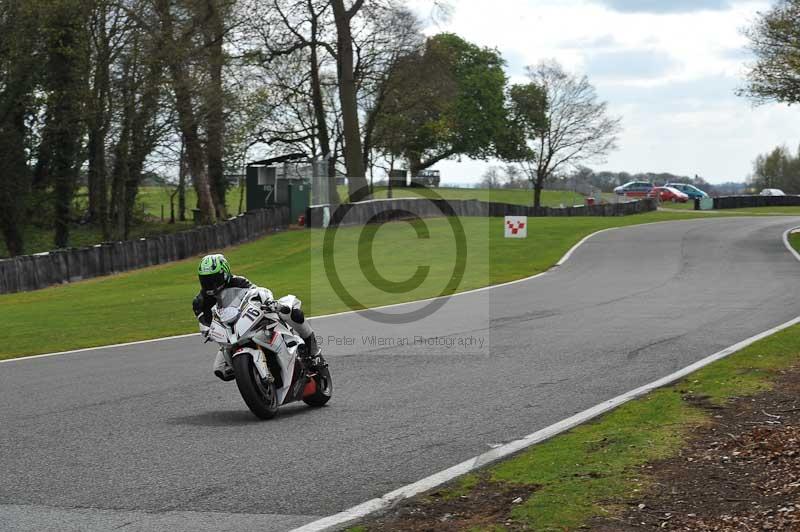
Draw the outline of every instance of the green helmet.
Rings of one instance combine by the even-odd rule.
[[[232,277],[230,266],[226,258],[222,254],[206,255],[201,261],[198,268],[198,275],[202,289],[207,295],[212,295],[225,287]]]

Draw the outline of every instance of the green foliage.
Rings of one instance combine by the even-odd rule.
[[[510,135],[514,135],[518,137],[506,143],[506,150],[503,154],[506,160],[530,160],[534,155],[527,145],[527,139],[533,139],[540,135],[541,131],[546,129],[548,120],[547,112],[547,92],[534,82],[522,85],[514,85],[509,88],[508,96],[510,111],[510,122],[515,126],[508,130]]]
[[[458,154],[483,159],[497,154],[497,139],[502,137],[509,126],[504,101],[506,78],[503,68],[505,63],[497,51],[472,44],[453,34],[444,33],[430,38],[421,53],[409,55],[398,62],[385,85],[385,102],[376,122],[376,146],[395,156],[408,158],[412,172],[425,168],[441,160]]]
[[[756,61],[748,73],[748,84],[741,94],[752,98],[759,102],[774,101],[784,102],[789,104],[800,103],[800,64],[797,59],[800,55],[800,0],[779,0],[770,10],[759,14],[757,20],[747,32]]]
[[[777,188],[794,195],[800,193],[800,148],[795,156],[785,147],[781,146],[774,149],[769,153],[758,156],[754,163],[754,170],[751,184],[758,190],[766,188]]]

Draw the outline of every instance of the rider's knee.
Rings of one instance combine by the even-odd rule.
[[[305,319],[304,312],[298,307],[296,307],[291,310],[290,316],[292,321],[298,324],[304,323]]]

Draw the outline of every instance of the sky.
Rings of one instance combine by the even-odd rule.
[[[610,114],[621,117],[624,129],[619,138],[619,148],[604,160],[587,165],[597,170],[637,172],[669,172],[680,175],[698,175],[713,183],[744,180],[751,172],[755,156],[784,143],[794,149],[800,144],[800,108],[778,104],[756,105],[734,93],[743,86],[748,62],[753,62],[742,30],[752,24],[758,13],[770,9],[771,0],[451,0],[452,12],[447,20],[431,19],[431,0],[411,0],[408,4],[426,20],[426,33],[453,32],[472,42],[499,50],[507,62],[507,73],[512,83],[525,83],[525,66],[554,58],[576,75],[588,75],[601,100],[608,102]],[[447,184],[477,183],[490,163],[464,159],[437,164]]]

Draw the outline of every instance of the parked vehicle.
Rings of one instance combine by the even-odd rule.
[[[281,305],[293,307],[294,296],[287,296],[275,302],[269,290],[261,288],[225,288],[218,297],[219,304],[213,307],[213,319],[210,328],[200,324],[201,331],[206,341],[216,341],[234,369],[236,382],[245,403],[256,416],[263,419],[270,419],[277,414],[279,406],[302,400],[310,406],[321,406],[328,402],[332,394],[332,379],[327,364],[319,353],[315,359],[308,355],[306,346],[302,339],[282,318],[278,311]]]
[[[635,197],[647,197],[653,189],[653,185],[650,183],[642,181],[633,181],[615,188],[614,191],[617,195],[621,195]]]
[[[675,188],[667,186],[662,187],[654,187],[648,196],[658,198],[661,202],[665,202],[669,201],[673,202],[686,203],[689,199],[688,195]]]
[[[763,189],[760,194],[760,196],[784,196],[786,195],[783,191],[779,189],[767,188],[768,189]]]
[[[676,189],[687,195],[692,200],[696,199],[700,199],[704,198],[709,197],[707,193],[696,187],[692,185],[683,183],[667,183],[664,187],[671,187]]]

